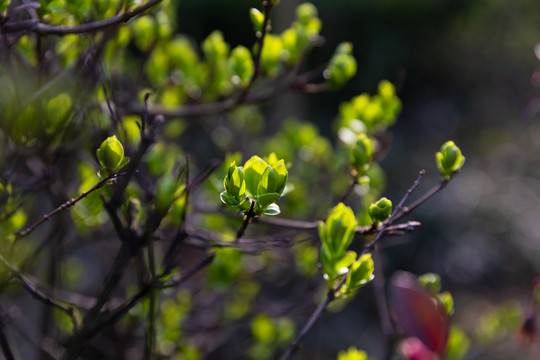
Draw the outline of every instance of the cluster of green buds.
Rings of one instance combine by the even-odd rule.
[[[437,166],[440,172],[443,179],[448,179],[455,173],[460,170],[463,165],[465,161],[465,157],[462,155],[461,150],[457,147],[453,141],[448,141],[442,145],[440,151],[436,154],[436,158]]]
[[[321,241],[320,255],[321,259],[323,273],[329,289],[334,288],[336,282],[344,276],[347,276],[344,284],[340,290],[340,296],[349,296],[357,289],[372,280],[374,267],[373,261],[370,254],[364,254],[357,259],[357,253],[348,249],[354,237],[355,230],[357,223],[353,211],[342,203],[340,203],[332,209],[325,222],[319,223],[319,234]]]
[[[116,172],[126,165],[129,161],[129,158],[124,156],[124,149],[120,141],[115,136],[111,136],[104,140],[101,145],[97,151],[97,157],[100,164],[101,168],[98,175],[102,178],[106,177],[110,174]]]
[[[287,183],[288,173],[283,160],[278,160],[274,156],[270,156],[270,164],[257,156],[254,156],[246,162],[243,167],[236,166],[235,161],[230,165],[224,180],[224,186],[225,190],[220,195],[222,202],[246,214],[247,214],[252,207],[255,215],[278,215],[280,211],[278,205],[274,203],[281,197]]]
[[[384,221],[388,219],[392,212],[392,202],[384,196],[376,202],[371,204],[369,208],[369,214],[374,224],[377,224]]]

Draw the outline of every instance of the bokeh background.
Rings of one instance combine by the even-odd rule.
[[[537,111],[540,103],[539,80],[533,81],[540,64],[534,52],[535,43],[540,42],[540,3],[532,0],[501,1],[497,0],[444,0],[416,1],[384,0],[379,1],[337,0],[333,1],[314,1],[323,24],[322,34],[328,46],[315,49],[310,59],[314,65],[325,60],[338,42],[347,41],[354,43],[354,54],[358,62],[358,72],[354,79],[336,93],[311,96],[286,94],[276,100],[267,114],[269,123],[279,123],[287,113],[314,123],[324,135],[335,139],[330,123],[335,117],[340,102],[363,92],[374,93],[379,80],[387,79],[396,84],[404,108],[398,122],[391,130],[394,136],[391,149],[382,164],[388,179],[386,194],[395,201],[405,192],[421,169],[428,171],[419,192],[428,188],[438,179],[433,155],[444,141],[453,139],[467,157],[466,166],[445,191],[414,213],[412,217],[424,223],[420,230],[406,238],[403,244],[382,251],[388,275],[398,268],[416,273],[435,272],[442,276],[444,289],[451,291],[456,301],[455,321],[463,327],[474,340],[467,359],[537,359],[540,354],[537,338],[527,347],[517,330],[506,332],[498,328],[504,317],[520,317],[529,307],[533,279],[540,273],[540,202],[540,129]],[[246,20],[247,8],[259,5],[254,1],[185,1],[179,5],[179,29],[201,42],[214,28],[223,31],[226,40],[232,44],[249,44],[252,40],[251,25]],[[377,326],[364,319],[372,308],[363,304],[361,295],[339,315],[324,317],[308,340],[307,349],[342,349],[353,344],[375,356],[380,354]],[[302,2],[294,0],[283,0],[273,14],[274,30],[279,32],[293,20],[295,7]],[[311,351],[307,358],[325,358],[325,352]],[[489,342],[481,342],[479,332],[490,338]]]

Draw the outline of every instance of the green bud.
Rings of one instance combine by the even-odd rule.
[[[351,266],[348,274],[346,282],[342,290],[345,295],[349,295],[356,289],[366,284],[374,278],[373,271],[374,273],[374,263],[370,253],[361,256],[359,260],[355,261]]]
[[[352,165],[358,174],[363,174],[368,168],[374,153],[374,144],[365,133],[358,134],[358,136],[356,141],[350,149],[349,157]]]
[[[357,63],[355,59],[352,55],[352,45],[349,43],[339,45],[332,57],[328,66],[323,73],[324,78],[329,81],[329,84],[332,89],[336,89],[342,86],[356,74],[357,67]]]
[[[296,16],[299,23],[303,25],[307,25],[312,18],[316,18],[318,16],[318,12],[316,7],[311,3],[307,2],[305,2],[297,7],[296,12]]]
[[[373,222],[376,223],[384,221],[391,215],[392,211],[392,202],[385,197],[383,197],[375,203],[372,203],[369,208],[369,214]]]
[[[439,293],[441,289],[440,275],[433,273],[427,273],[418,277],[418,282],[422,288],[426,289],[429,292],[434,295]]]
[[[243,46],[236,46],[232,51],[229,60],[229,66],[231,70],[232,74],[231,82],[237,86],[244,87],[248,85],[254,72],[254,68],[253,63],[251,52],[247,48]]]
[[[442,145],[440,151],[436,154],[436,158],[437,166],[440,172],[443,179],[447,179],[449,178],[462,167],[465,161],[465,157],[462,154],[460,149],[455,145],[453,141],[448,141]]]
[[[250,18],[253,25],[255,31],[258,32],[262,32],[262,29],[264,21],[264,14],[257,9],[255,8],[251,8],[250,11]]]
[[[206,58],[212,67],[215,68],[219,64],[224,62],[229,52],[229,45],[224,41],[223,34],[219,30],[215,30],[203,41],[202,48]]]
[[[97,158],[103,169],[111,171],[116,171],[125,165],[129,162],[129,158],[124,157],[124,150],[122,145],[120,141],[115,136],[111,136],[106,139],[101,145],[97,152]]]
[[[326,223],[321,222],[319,225],[319,234],[322,243],[328,251],[331,258],[336,258],[342,256],[352,241],[357,223],[352,209],[346,206],[342,203],[340,203],[333,208],[327,218]]]

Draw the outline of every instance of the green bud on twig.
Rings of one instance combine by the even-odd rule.
[[[453,141],[448,141],[442,145],[440,151],[436,155],[437,166],[440,172],[443,179],[448,179],[456,172],[461,169],[465,161],[465,157],[463,157],[460,149],[455,145]]]
[[[373,222],[376,223],[385,221],[390,215],[392,212],[392,202],[385,197],[383,197],[375,203],[372,203],[369,208],[369,214]]]
[[[129,158],[124,157],[124,150],[122,145],[120,141],[115,136],[111,136],[106,139],[101,145],[97,152],[97,157],[99,162],[103,169],[114,172],[118,170],[129,162]]]

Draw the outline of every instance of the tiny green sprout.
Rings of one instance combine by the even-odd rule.
[[[264,15],[262,12],[255,8],[251,8],[250,11],[250,18],[252,22],[254,28],[256,32],[262,32],[262,29],[264,21]]]
[[[373,222],[376,223],[385,221],[392,213],[392,202],[385,197],[383,197],[375,203],[372,203],[369,208],[369,214]]]
[[[97,151],[97,157],[100,164],[104,170],[113,172],[118,170],[124,166],[129,162],[129,158],[124,156],[124,150],[122,145],[120,141],[115,136],[111,136],[106,139],[102,143],[100,147]]]
[[[440,172],[443,179],[448,179],[455,173],[460,170],[463,165],[465,161],[465,157],[462,155],[461,150],[457,147],[453,141],[448,141],[442,145],[440,151],[436,154],[436,158],[437,166]]]
[[[368,168],[374,153],[374,145],[372,140],[364,133],[360,133],[357,137],[356,141],[350,148],[349,156],[352,165],[357,175],[362,175]]]

